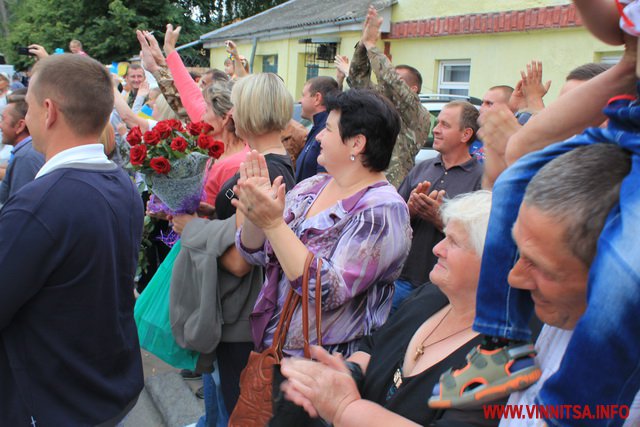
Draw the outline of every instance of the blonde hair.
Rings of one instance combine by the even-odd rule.
[[[113,127],[109,121],[100,136],[99,141],[104,147],[105,155],[110,156],[116,148],[115,136],[115,132]]]
[[[235,108],[233,115],[236,127],[240,132],[246,135],[263,135],[270,132],[281,131],[286,127],[293,114],[293,98],[286,88],[282,80],[274,73],[259,73],[242,78],[237,81],[232,89],[231,100]]]

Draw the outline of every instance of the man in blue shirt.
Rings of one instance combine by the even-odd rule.
[[[325,102],[326,97],[339,90],[338,84],[336,80],[330,77],[321,76],[310,79],[305,83],[300,101],[302,109],[302,117],[313,121],[313,125],[307,136],[306,142],[296,161],[296,173],[295,178],[297,183],[320,172],[326,172],[324,168],[317,163],[317,158],[320,152],[320,144],[315,138],[325,127],[328,114],[326,111]]]
[[[25,120],[27,105],[25,101],[27,89],[20,89],[15,91],[7,97],[8,104],[0,116],[0,129],[2,133],[2,144],[14,146],[5,175],[0,185],[0,207],[6,202],[8,198],[26,184],[32,181],[44,163],[44,156],[33,149],[29,132]]]

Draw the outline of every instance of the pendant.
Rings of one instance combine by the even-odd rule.
[[[402,373],[401,368],[398,368],[395,372],[393,377],[393,381],[396,388],[397,389],[401,386],[403,381],[402,378]]]
[[[416,352],[414,358],[414,362],[418,360],[424,353],[424,347],[425,346],[421,345],[417,347],[416,348]]]

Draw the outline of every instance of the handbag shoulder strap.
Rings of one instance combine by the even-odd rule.
[[[277,327],[273,337],[273,341],[271,347],[274,351],[277,357],[280,359],[282,358],[282,348],[283,348],[287,333],[293,314],[294,310],[301,298],[290,288],[285,301],[282,312],[281,312]]]
[[[313,253],[309,251],[305,262],[302,285],[302,319],[304,350],[304,354],[305,358],[310,358],[309,333],[309,271],[312,260],[313,261],[314,257]]]
[[[322,287],[321,278],[322,258],[316,258],[317,262],[316,274],[315,295],[316,321],[316,326],[317,342],[319,346],[322,346]]]
[[[303,327],[304,349],[304,354],[306,358],[311,358],[310,354],[309,333],[309,269],[314,256],[310,253],[305,264],[305,270],[303,275],[302,294],[302,317]],[[322,306],[321,293],[322,289],[321,278],[321,272],[322,262],[321,258],[316,258],[315,302],[316,332],[317,342],[319,346],[322,346],[321,316]]]
[[[288,330],[296,308],[300,301],[300,297],[290,286],[280,317],[273,339],[272,347],[275,351],[278,358],[282,358],[282,350],[286,341]],[[302,290],[303,288],[303,300],[306,288],[308,293],[309,267],[314,258],[313,253],[309,251],[306,258],[303,273]],[[306,341],[308,341],[308,320],[305,328],[304,319],[308,318],[304,315],[305,306],[303,303],[303,333]],[[308,354],[308,345],[305,344],[305,354]],[[308,303],[308,295],[307,297],[307,305]]]
[[[309,333],[309,285],[310,267],[314,257],[313,253],[309,251],[305,262],[302,281],[302,298],[291,288],[289,289],[273,339],[272,347],[279,358],[282,358],[282,349],[285,343],[288,330],[296,308],[299,302],[302,302],[302,319],[304,350],[304,354],[306,358],[310,358]],[[321,318],[321,272],[322,260],[317,258],[315,298],[316,332],[318,345],[322,345]]]

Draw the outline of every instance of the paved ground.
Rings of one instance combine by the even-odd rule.
[[[125,421],[125,427],[181,427],[195,422],[204,412],[203,401],[194,397],[194,393],[202,384],[201,380],[191,381],[184,381],[180,376],[178,370],[168,365],[153,355],[143,350],[142,355],[145,383],[145,388],[139,398],[138,402]]]

